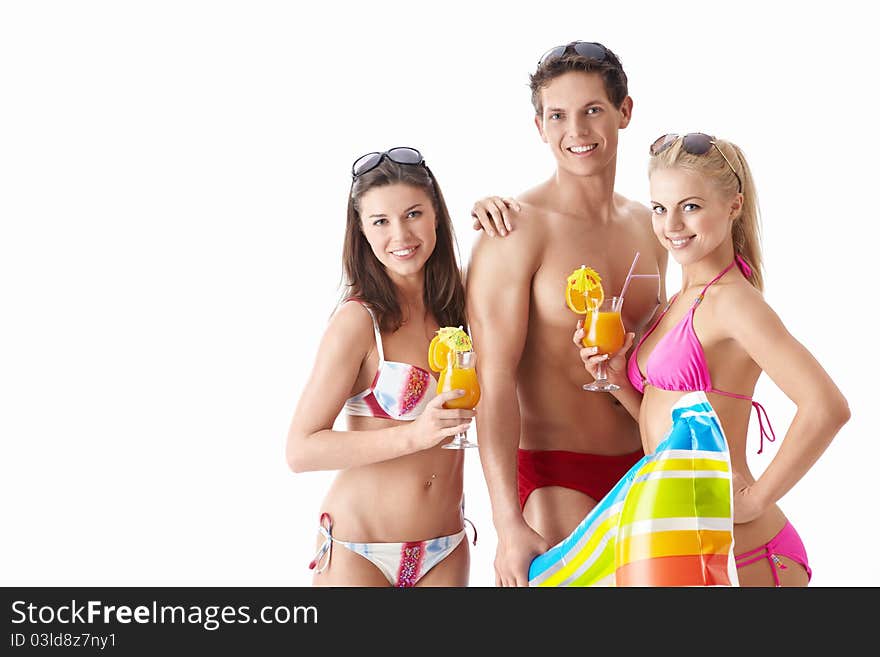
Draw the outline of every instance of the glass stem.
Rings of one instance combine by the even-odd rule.
[[[597,370],[598,376],[596,380],[599,381],[606,381],[606,365],[607,361],[604,360],[599,362],[597,366]]]

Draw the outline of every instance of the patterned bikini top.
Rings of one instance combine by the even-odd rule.
[[[378,354],[378,368],[372,383],[367,389],[347,400],[342,411],[349,415],[376,417],[406,421],[414,420],[421,414],[425,407],[437,394],[437,383],[430,373],[419,367],[406,363],[385,360],[379,326],[371,309],[356,299],[349,300],[359,302],[370,314],[373,324]]]

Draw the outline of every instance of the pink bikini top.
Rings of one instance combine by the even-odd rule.
[[[419,367],[405,363],[385,360],[379,327],[374,314],[368,307],[355,298],[349,301],[358,301],[370,314],[373,324],[378,354],[378,368],[372,383],[366,390],[348,399],[342,410],[349,415],[376,417],[398,420],[409,421],[416,419],[422,412],[424,408],[437,394],[437,383],[430,373]]]
[[[728,272],[736,263],[747,277],[752,273],[745,260],[738,254],[734,261],[705,286],[683,318],[661,338],[649,356],[645,366],[644,377],[638,365],[638,352],[645,339],[655,330],[675,299],[671,299],[651,328],[642,337],[629,359],[627,366],[627,374],[632,386],[642,393],[647,383],[659,389],[685,392],[698,391],[711,392],[727,396],[751,401],[757,412],[761,437],[759,455],[763,449],[763,440],[774,441],[775,436],[766,410],[749,396],[718,390],[713,387],[704,352],[693,327],[693,318],[695,310],[704,297],[706,290]],[[769,432],[765,431],[764,422],[765,418]]]

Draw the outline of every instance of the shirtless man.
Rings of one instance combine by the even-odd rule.
[[[566,277],[583,263],[599,272],[607,296],[618,295],[637,251],[640,255],[636,272],[659,275],[659,279],[634,279],[627,291],[622,316],[627,331],[641,332],[665,296],[666,253],[652,233],[650,210],[614,192],[619,130],[628,126],[632,111],[626,76],[616,55],[599,44],[577,42],[550,50],[530,78],[536,127],[558,162],[551,178],[506,203],[494,196],[476,203],[473,214],[487,228],[474,245],[467,277],[467,303],[470,326],[480,360],[478,368],[482,394],[477,421],[482,465],[488,485],[498,543],[495,564],[497,586],[528,586],[528,568],[533,558],[568,536],[593,507],[643,454],[637,422],[610,394],[584,391],[582,385],[590,381],[570,340],[578,318],[565,304]],[[625,348],[630,348],[634,335],[629,332]],[[501,215],[510,213],[505,231]]]

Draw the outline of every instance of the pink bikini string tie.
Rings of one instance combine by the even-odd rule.
[[[752,404],[755,408],[758,416],[760,432],[760,445],[757,454],[761,454],[763,450],[763,443],[765,436],[769,443],[770,442],[775,442],[776,438],[775,433],[770,422],[769,416],[763,406],[759,403],[752,400]],[[766,425],[769,430],[769,434],[765,429],[764,424],[764,420],[766,420]]]

